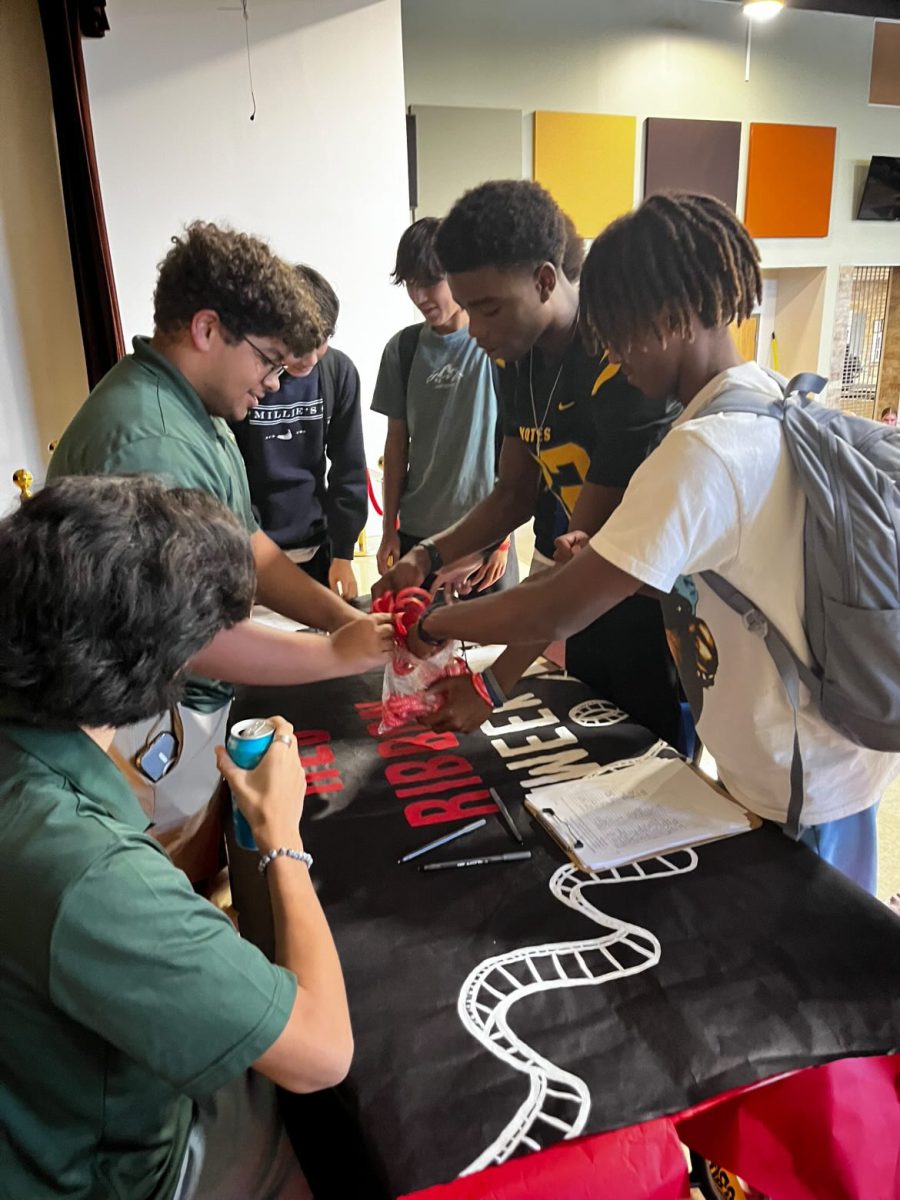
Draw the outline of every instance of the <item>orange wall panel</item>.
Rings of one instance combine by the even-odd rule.
[[[749,152],[745,221],[752,235],[759,238],[824,237],[828,235],[834,171],[836,128],[826,127],[753,123],[750,127]]]

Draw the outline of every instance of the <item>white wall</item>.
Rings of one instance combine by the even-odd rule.
[[[402,0],[407,103],[596,112],[637,115],[641,142],[635,174],[635,203],[641,197],[643,122],[648,115],[744,121],[738,211],[745,191],[748,125],[750,121],[834,125],[838,131],[830,237],[823,239],[765,239],[760,244],[766,267],[828,266],[823,307],[823,329],[831,329],[839,264],[900,264],[900,224],[853,221],[862,170],[872,154],[900,155],[900,110],[867,105],[873,20],[788,9],[771,24],[755,28],[749,83],[744,82],[745,22],[738,4],[706,0],[493,0],[456,0],[452,6],[425,0]],[[828,371],[831,344],[825,335],[820,349],[819,369]],[[787,171],[785,188],[803,187]]]
[[[49,441],[57,437],[86,394],[87,384],[65,223],[53,125],[49,80],[37,7],[31,0],[0,0],[0,187],[0,479],[0,515],[8,510],[18,495],[11,482],[12,473],[21,467],[30,470],[38,483],[42,479]]]
[[[249,28],[257,113],[251,124],[244,23],[238,0],[227,7],[218,0],[108,0],[110,31],[103,40],[84,43],[100,174],[113,262],[126,338],[151,330],[156,265],[166,252],[170,236],[193,218],[216,220],[260,234],[288,259],[309,261],[331,280],[343,304],[335,344],[351,355],[362,375],[364,409],[366,413],[381,351],[390,334],[413,318],[409,301],[388,282],[397,241],[409,218],[399,0],[251,0]],[[384,419],[368,414],[366,432],[370,462],[381,452]]]

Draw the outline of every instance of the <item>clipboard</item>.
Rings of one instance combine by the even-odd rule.
[[[532,792],[524,801],[525,807],[557,842],[579,868],[589,873],[752,831],[763,822],[679,756],[662,757],[648,757],[619,765],[613,763],[579,780],[550,785]]]

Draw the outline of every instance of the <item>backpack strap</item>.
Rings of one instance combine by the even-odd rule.
[[[737,412],[783,419],[786,400],[795,397],[802,407],[808,404],[808,396],[820,394],[828,382],[824,377],[808,372],[799,374],[787,381],[771,372],[766,372],[782,391],[782,399],[769,398],[759,391],[741,387],[727,390],[697,414],[698,418],[721,413]]]
[[[817,703],[821,695],[821,683],[805,663],[797,657],[781,633],[747,597],[717,573],[705,570],[699,576],[723,602],[741,617],[748,631],[762,637],[777,670],[792,708],[794,728],[793,748],[790,775],[790,795],[785,833],[796,840],[799,836],[804,791],[804,774],[799,742],[797,719],[800,701],[799,688],[801,681],[806,685]]]
[[[400,332],[398,344],[398,351],[402,385],[405,397],[407,392],[413,363],[418,345],[420,335],[425,323],[420,322],[406,327]]]

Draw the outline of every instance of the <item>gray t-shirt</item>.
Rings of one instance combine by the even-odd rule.
[[[465,329],[444,336],[436,334],[426,323],[421,330],[406,393],[403,389],[399,356],[399,333],[390,339],[383,353],[371,406],[374,411],[406,422],[410,439],[407,479],[399,510],[401,531],[418,539],[434,535],[460,518],[492,490],[495,479],[495,434],[497,419],[497,403],[489,358]]]

